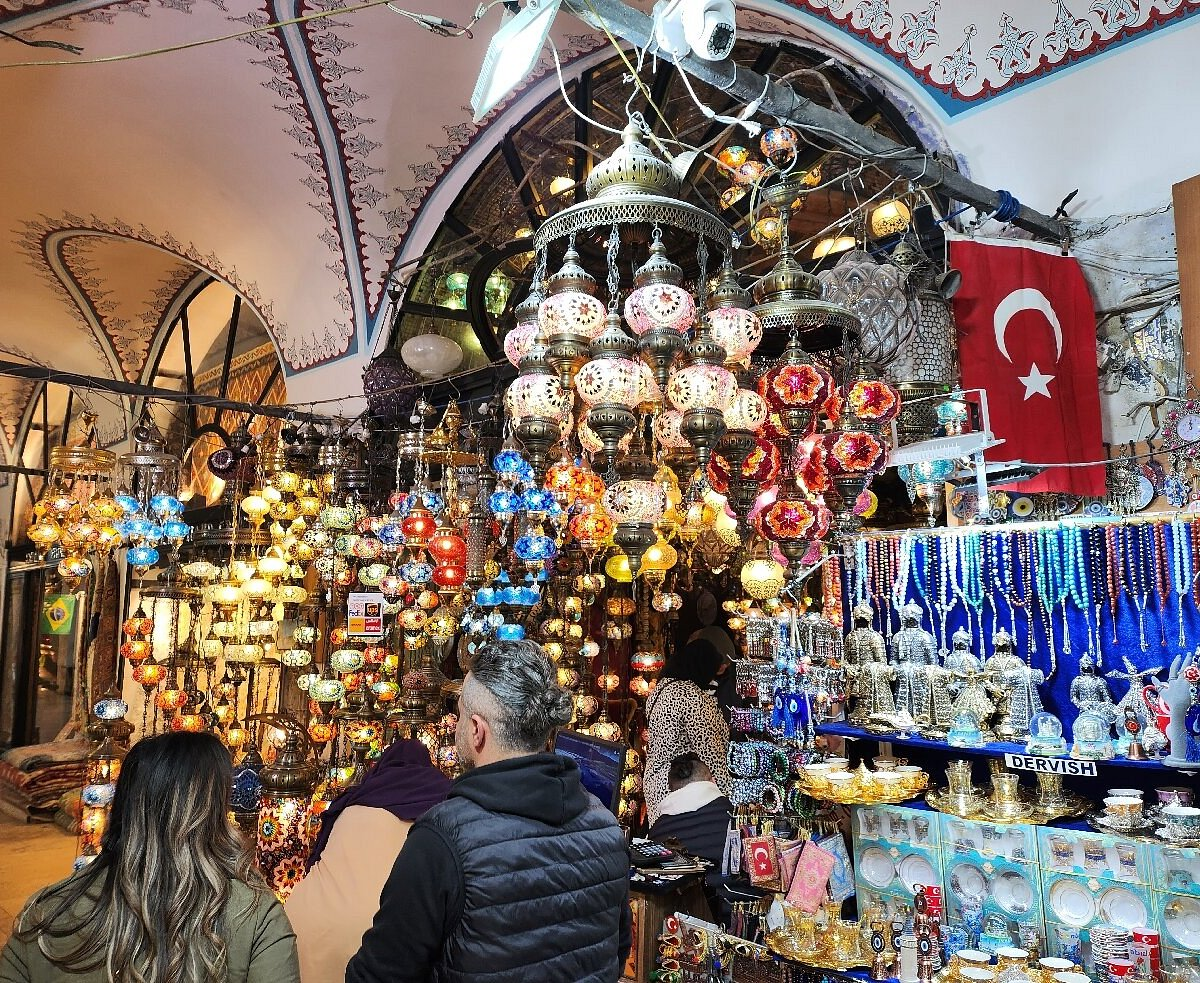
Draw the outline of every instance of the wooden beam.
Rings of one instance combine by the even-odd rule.
[[[809,131],[814,130],[852,154],[872,158],[882,169],[897,176],[940,186],[944,194],[989,213],[996,209],[1000,201],[999,193],[967,179],[958,171],[920,149],[899,144],[863,126],[853,123],[845,115],[821,106],[800,95],[790,85],[774,82],[729,60],[714,63],[689,54],[678,60],[681,68],[699,80],[723,92],[744,105],[756,104],[760,114]],[[591,26],[605,25],[613,34],[641,48],[652,44],[653,19],[619,0],[564,0],[564,6]],[[1051,241],[1066,241],[1070,232],[1064,223],[1022,204],[1013,224]]]

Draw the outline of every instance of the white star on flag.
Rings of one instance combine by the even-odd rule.
[[[1046,374],[1041,371],[1039,366],[1034,361],[1028,375],[1017,379],[1025,386],[1024,400],[1028,400],[1033,394],[1039,394],[1048,398],[1052,398],[1048,388],[1048,383],[1055,379],[1054,375]]]

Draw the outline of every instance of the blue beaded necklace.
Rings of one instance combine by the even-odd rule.
[[[1184,608],[1184,596],[1191,591],[1193,578],[1190,573],[1190,564],[1192,552],[1192,545],[1190,541],[1190,524],[1183,522],[1177,517],[1172,519],[1170,531],[1171,539],[1171,557],[1172,591],[1176,595],[1178,606],[1178,640],[1180,651],[1186,651],[1187,647]]]

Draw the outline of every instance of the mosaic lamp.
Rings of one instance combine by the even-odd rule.
[[[318,777],[316,767],[308,761],[306,752],[300,746],[300,727],[288,718],[284,739],[273,764],[262,768],[259,775],[262,785],[262,796],[259,811],[256,857],[258,867],[280,900],[284,902],[303,875],[311,843],[309,816],[310,801]]]
[[[583,268],[572,237],[565,251],[562,267],[547,280],[548,295],[539,307],[539,326],[547,346],[547,361],[565,389],[569,387],[575,373],[586,361],[590,342],[604,330],[607,311],[604,303],[597,298],[596,280]]]

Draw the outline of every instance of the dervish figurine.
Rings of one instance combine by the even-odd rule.
[[[1079,711],[1096,711],[1105,716],[1112,725],[1118,718],[1118,709],[1114,703],[1110,689],[1104,678],[1096,674],[1095,660],[1086,652],[1079,660],[1079,675],[1072,681],[1069,692],[1069,698]]]
[[[972,635],[965,628],[960,628],[952,634],[952,649],[945,657],[944,666],[951,674],[947,686],[951,697],[956,699],[963,687],[962,679],[954,674],[981,670],[981,663],[971,650]]]
[[[1046,680],[1043,672],[1030,666],[1016,653],[1013,638],[1006,629],[1001,628],[993,637],[994,652],[984,665],[984,670],[999,700],[997,711],[996,735],[1003,740],[1023,742],[1029,738],[1032,718],[1044,709],[1037,686]]]
[[[900,609],[901,628],[892,636],[892,660],[898,683],[896,702],[897,708],[906,712],[916,721],[927,701],[927,667],[938,665],[936,643],[933,635],[920,626],[922,611],[921,606],[910,602]]]
[[[983,740],[988,743],[995,738],[990,724],[998,707],[992,698],[992,686],[985,671],[980,667],[953,672],[959,681],[960,691],[952,706],[952,715],[955,719],[964,712],[970,712],[977,720]]]
[[[846,636],[844,647],[845,661],[852,665],[860,665],[869,662],[887,662],[887,651],[886,642],[883,635],[872,628],[874,612],[870,603],[864,601],[854,606],[851,612],[854,627]]]

